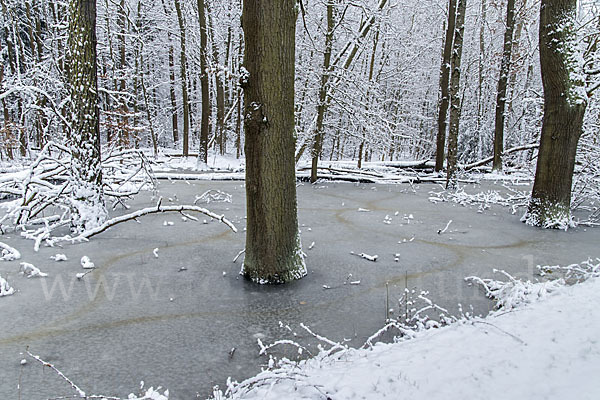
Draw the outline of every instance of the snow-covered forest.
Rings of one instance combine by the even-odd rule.
[[[198,153],[202,105],[200,81],[204,71],[209,79],[210,129],[209,148],[242,156],[244,139],[239,84],[244,39],[240,24],[241,1],[206,1],[205,23],[207,38],[206,48],[202,54],[198,4],[194,1],[97,0],[98,77],[103,145],[114,146],[170,149]],[[435,153],[441,60],[448,9],[446,1],[435,0],[395,2],[362,0],[358,2],[332,2],[334,27],[331,43],[331,98],[324,122],[323,160],[358,160],[361,148],[363,161],[431,158]],[[26,158],[49,141],[65,139],[65,126],[61,117],[69,97],[65,79],[68,14],[66,1],[24,1],[2,0],[1,26],[2,30],[2,159]],[[468,164],[492,155],[496,98],[506,22],[506,1],[468,1],[466,13],[460,94],[462,111],[458,147],[459,162]],[[517,0],[506,104],[506,149],[539,142],[543,104],[538,47],[539,0]],[[307,155],[314,134],[327,28],[327,2],[307,0],[299,3],[296,37],[296,113],[297,153]],[[593,1],[580,1],[579,36],[586,46],[595,47],[596,9]],[[582,158],[588,151],[588,144],[597,144],[597,99],[593,95],[588,106]],[[511,166],[527,166],[532,158],[532,150],[513,154],[506,163]],[[185,132],[182,89],[185,85],[189,104],[189,132]],[[586,48],[587,63],[593,68],[596,52]],[[189,137],[188,149],[182,148],[185,135]],[[201,70],[201,58],[206,58],[205,70]],[[590,86],[596,82],[590,75]]]
[[[376,398],[407,396],[418,398],[598,398],[600,391],[588,383],[600,372],[600,349],[593,336],[599,315],[593,306],[600,266],[600,3],[591,0],[0,0],[0,398],[46,399],[75,397],[109,399]]]

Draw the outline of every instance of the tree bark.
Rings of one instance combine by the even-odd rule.
[[[127,68],[126,49],[127,23],[126,7],[125,0],[120,0],[118,19],[119,33],[119,67],[121,78],[119,81],[119,87],[121,102],[120,108],[121,120],[119,128],[119,145],[124,148],[128,148],[130,143],[129,130],[129,111],[127,102],[127,98],[124,94],[126,90],[126,81],[125,77],[129,74],[125,73]]]
[[[107,213],[103,197],[100,140],[97,73],[96,30],[96,0],[71,0],[69,18],[68,52],[67,57],[70,66],[68,76],[68,88],[72,103],[71,116],[71,129],[69,137],[69,144],[72,154],[71,168],[70,172],[73,178],[72,188],[73,192],[72,219],[73,229],[78,232],[96,227],[106,221]]]
[[[180,40],[181,44],[180,55],[180,67],[182,91],[183,113],[183,156],[189,156],[189,142],[190,120],[190,109],[188,96],[187,73],[186,39],[185,24],[181,9],[180,0],[174,0],[180,31]]]
[[[295,143],[294,128],[295,25],[296,24],[295,0],[245,0],[243,4],[242,25],[245,36],[244,66],[247,72],[242,80],[245,104],[245,132],[247,216],[246,252],[242,273],[246,278],[259,283],[283,283],[303,277],[306,273],[298,231],[294,155]]]
[[[482,131],[482,122],[485,111],[485,101],[483,93],[484,89],[484,65],[487,58],[486,54],[485,37],[485,29],[487,22],[487,0],[482,0],[481,4],[480,15],[479,46],[478,69],[477,111],[477,137],[473,138],[477,141],[477,157],[481,156],[482,138],[485,134]],[[473,145],[470,150],[475,150]]]
[[[213,63],[217,67],[213,73],[214,74],[216,97],[216,121],[215,138],[218,145],[220,154],[225,154],[226,150],[225,112],[225,92],[223,74],[219,69],[219,62],[220,58],[212,21],[212,15],[210,9],[207,4],[206,10],[207,14],[208,30],[213,33],[211,39]]]
[[[456,8],[457,0],[449,0],[448,11],[448,19],[440,72],[440,93],[438,121],[438,131],[436,143],[436,158],[435,171],[440,171],[443,169],[444,157],[444,151],[446,139],[447,119],[449,103],[449,84],[451,68],[451,60],[455,28],[456,12]]]
[[[167,29],[167,38],[169,45],[168,55],[169,71],[169,80],[170,78],[169,90],[171,106],[171,113],[172,131],[173,141],[174,145],[177,145],[179,140],[178,125],[178,117],[176,97],[175,90],[175,74],[174,55],[174,51],[173,46],[171,40],[171,32]],[[166,5],[165,0],[161,0],[166,17],[169,18],[171,14],[169,10]]]
[[[242,109],[243,95],[242,90],[239,86],[235,86],[235,94],[237,99],[236,112],[236,125],[235,129],[236,135],[236,159],[239,159],[242,154],[242,142],[241,138],[242,124],[242,117],[241,113]],[[237,63],[238,75],[243,59],[243,52],[244,48],[243,41],[243,34],[244,33],[240,32],[238,41],[239,43],[237,59]]]
[[[199,25],[200,27],[200,70],[201,100],[202,104],[201,113],[201,121],[200,144],[198,157],[201,162],[206,164],[208,160],[208,146],[210,125],[209,124],[211,107],[209,89],[209,78],[207,69],[208,45],[205,6],[204,0],[197,0]]]
[[[451,63],[451,74],[449,94],[450,98],[450,110],[448,139],[447,162],[447,169],[446,188],[454,188],[456,185],[457,159],[459,127],[461,112],[461,102],[459,94],[460,88],[461,63],[464,33],[464,23],[466,11],[467,0],[458,0],[455,25],[455,32],[453,41]]]
[[[578,52],[576,29],[576,0],[542,0],[540,13],[539,40],[542,81],[544,92],[544,111],[540,144],[534,185],[527,212],[522,219],[525,223],[545,228],[568,228],[572,223],[570,209],[572,182],[577,145],[582,132],[583,119],[587,103],[583,67],[579,62],[581,58]]]
[[[317,116],[315,132],[312,151],[312,162],[310,182],[313,183],[318,179],[317,173],[318,161],[322,150],[324,134],[323,127],[325,114],[327,108],[328,82],[331,71],[330,67],[333,41],[333,31],[335,26],[333,4],[333,0],[328,0],[327,5],[327,30],[325,36],[325,49],[324,54],[323,69],[319,91],[319,102],[317,106]]]
[[[495,118],[494,145],[493,171],[502,172],[502,156],[504,148],[504,133],[507,87],[508,78],[511,67],[512,51],[513,35],[515,20],[514,10],[515,6],[515,0],[508,0],[507,5],[506,29],[504,37],[504,41],[503,54],[501,62],[500,74],[498,84]]]

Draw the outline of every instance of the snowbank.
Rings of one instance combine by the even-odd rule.
[[[371,349],[348,349],[329,356],[320,356],[298,363],[283,360],[278,367],[264,372],[238,385],[229,383],[227,398],[216,390],[214,399],[380,399],[384,398],[405,399],[595,399],[600,398],[600,387],[595,383],[600,373],[600,310],[597,306],[600,301],[600,279],[597,277],[573,286],[550,285],[535,284],[526,290],[510,281],[505,289],[514,297],[517,292],[523,292],[525,301],[500,310],[483,319],[464,319],[447,327],[418,332],[413,339],[393,344],[377,344]]]

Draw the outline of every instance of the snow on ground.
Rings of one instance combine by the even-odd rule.
[[[207,165],[198,161],[197,155],[182,157],[180,151],[168,150],[163,150],[155,161],[159,164],[157,170],[171,170],[178,169],[190,171],[225,171],[236,172],[243,171],[245,163],[244,157],[237,158],[232,154],[227,154],[223,155],[210,150]]]
[[[237,385],[230,382],[227,397],[215,390],[215,399],[396,399],[596,399],[600,398],[600,387],[596,382],[600,373],[600,310],[597,306],[600,301],[600,280],[598,276],[599,263],[594,278],[573,286],[562,286],[562,280],[534,284],[510,280],[504,287],[504,297],[521,293],[521,301],[495,312],[486,318],[466,318],[444,328],[427,330],[416,333],[412,339],[392,344],[378,343],[370,349],[346,349],[328,356],[324,352],[313,358],[298,363],[282,360],[276,368],[270,369]]]

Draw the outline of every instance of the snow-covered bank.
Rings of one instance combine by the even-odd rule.
[[[537,286],[533,297],[529,294],[525,299],[527,304],[510,310],[499,311],[484,319],[467,319],[441,329],[432,329],[418,333],[414,339],[393,344],[377,344],[371,349],[340,351],[331,356],[320,356],[298,363],[283,361],[277,368],[266,371],[237,385],[231,385],[228,397],[215,392],[215,399],[380,399],[384,398],[405,399],[597,399],[600,395],[600,389],[596,382],[600,372],[600,311],[597,305],[600,301],[600,279],[597,277],[573,286],[550,285],[547,292],[544,286]],[[535,296],[544,300],[528,303]]]

